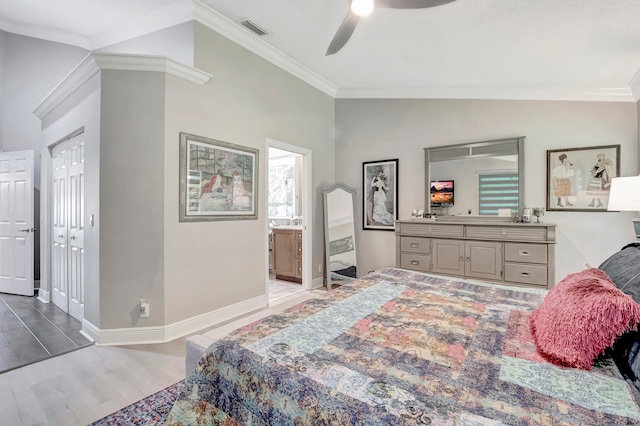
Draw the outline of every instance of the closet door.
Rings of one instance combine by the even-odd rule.
[[[67,249],[68,249],[67,238],[68,195],[69,189],[68,181],[67,148],[67,143],[63,142],[52,148],[52,163],[53,167],[52,174],[52,216],[51,279],[51,292],[52,302],[65,312],[69,312],[68,303],[68,290],[67,267],[68,262]]]
[[[63,310],[79,320],[83,320],[84,312],[84,143],[83,135],[81,134],[55,146],[52,151],[53,167],[52,228],[52,302]]]
[[[69,237],[67,254],[68,258],[68,292],[69,314],[82,321],[84,314],[84,190],[84,140],[82,134],[68,141],[68,154],[69,162],[68,173],[69,191],[68,198],[69,202],[68,211],[68,233]]]

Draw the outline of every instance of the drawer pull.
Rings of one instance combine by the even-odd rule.
[[[521,276],[525,277],[529,277],[531,275],[527,272],[521,272]]]
[[[415,266],[419,265],[420,262],[416,260],[411,260],[411,265]]]
[[[519,251],[519,255],[522,256],[530,256],[531,253],[528,251]]]
[[[411,243],[411,247],[414,248],[418,248],[419,246],[419,244],[417,243]]]

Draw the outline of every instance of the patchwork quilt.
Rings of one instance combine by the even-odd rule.
[[[543,301],[546,291],[500,286],[468,280],[441,277],[398,269],[382,269],[330,292],[238,330],[209,347],[173,407],[167,421],[168,425],[531,425],[640,425],[640,411],[626,383],[611,360],[605,356],[599,359],[591,371],[559,367],[548,363],[537,354],[529,329],[529,314]]]

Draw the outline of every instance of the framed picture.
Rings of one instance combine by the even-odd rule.
[[[612,179],[620,175],[620,145],[608,145],[593,147],[547,150],[547,196],[546,207],[547,211],[607,211],[610,184]]]
[[[395,230],[395,221],[398,215],[398,159],[391,160],[363,162],[363,199],[364,203],[363,210],[363,229],[368,230]]]
[[[258,185],[258,150],[229,143],[181,132],[180,137],[180,158],[179,177],[180,183],[179,222],[201,221],[257,219]]]

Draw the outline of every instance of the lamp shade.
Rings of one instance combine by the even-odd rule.
[[[612,179],[609,195],[608,206],[608,211],[640,211],[640,176],[633,176],[629,177],[618,177]]]

